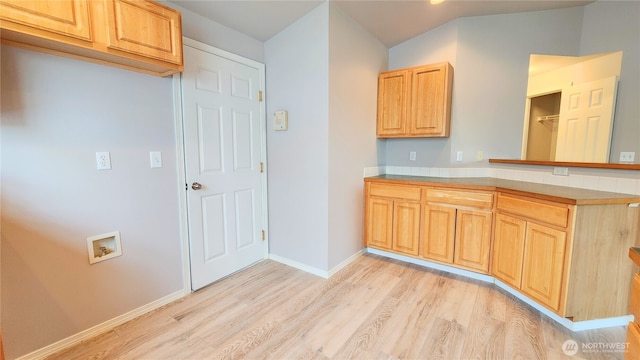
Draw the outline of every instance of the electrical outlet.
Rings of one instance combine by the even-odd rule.
[[[622,162],[624,162],[633,163],[635,158],[635,152],[620,152],[620,157],[619,161]]]
[[[568,167],[554,167],[553,170],[553,175],[569,176],[569,171]]]
[[[463,158],[463,152],[461,151],[457,151],[456,156],[456,160],[457,162],[461,162]]]
[[[96,152],[96,161],[97,169],[100,170],[107,170],[111,169],[111,165],[110,154],[109,152]]]
[[[415,161],[416,159],[416,153],[415,151],[411,151],[409,155],[409,160],[411,161]]]

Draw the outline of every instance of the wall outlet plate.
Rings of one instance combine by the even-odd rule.
[[[109,152],[96,152],[96,164],[97,170],[107,170],[111,169],[111,165],[110,154]]]
[[[568,167],[554,167],[553,170],[553,174],[555,175],[568,176],[569,174],[569,172]]]
[[[629,163],[633,163],[635,159],[635,152],[620,152],[620,156],[619,161],[622,162]]]

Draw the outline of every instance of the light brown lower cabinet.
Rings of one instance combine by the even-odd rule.
[[[639,241],[640,208],[624,203],[603,203],[599,201],[575,202],[551,201],[548,197],[519,192],[486,191],[448,186],[404,184],[397,182],[365,181],[365,246],[445,264],[475,272],[489,274],[560,316],[576,321],[591,320],[622,316],[629,313],[629,294],[634,265],[624,257],[625,252]]]
[[[422,257],[427,259],[449,264],[453,264],[454,256],[454,251],[456,216],[456,208],[436,206],[424,206],[422,221],[423,230],[422,243]]]
[[[638,221],[640,213],[639,209],[624,203],[602,204],[595,202],[584,204],[565,204],[539,198],[498,192],[496,204],[496,217],[492,258],[492,275],[563,317],[576,321],[580,321],[622,316],[628,314],[630,286],[633,273],[633,264],[620,256],[630,247],[635,245],[639,235]]]
[[[491,241],[493,194],[489,192],[483,192],[451,189],[425,188],[425,203],[423,213],[421,242],[422,246],[421,257],[430,260],[454,265],[458,267],[477,272],[489,273],[489,265]]]
[[[419,251],[420,214],[420,203],[414,202],[410,202],[394,201],[393,212],[393,227],[392,250],[411,255],[418,255]]]
[[[492,275],[513,287],[520,288],[522,275],[522,268],[524,253],[524,243],[525,237],[526,221],[524,220],[498,213],[495,218],[495,224],[493,248],[492,261]]]
[[[420,209],[421,188],[396,185],[382,185],[374,184],[365,188],[368,194],[365,209],[366,215],[365,238],[366,246],[373,247],[405,254],[417,256],[419,251]]]
[[[553,310],[557,312],[560,307],[560,298],[565,258],[566,232],[499,213],[496,217],[496,230],[494,240],[494,244],[492,272],[494,276],[510,285],[519,289],[524,293]]]
[[[367,184],[365,241],[367,246],[395,252],[406,255],[416,256],[482,273],[488,273],[491,241],[493,194],[488,192],[476,192],[382,184]]]
[[[426,205],[423,215],[423,222],[422,249],[421,256],[426,259],[453,265],[470,270],[488,274],[491,239],[492,212],[488,211],[469,210],[447,207]]]

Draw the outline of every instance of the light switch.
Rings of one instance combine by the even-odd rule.
[[[150,167],[153,168],[161,168],[162,166],[162,155],[160,151],[151,151],[150,154]]]

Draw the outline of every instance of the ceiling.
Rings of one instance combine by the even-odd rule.
[[[459,17],[464,17],[534,11],[580,6],[593,2],[593,0],[503,0],[492,1],[478,0],[450,0],[438,5],[432,5],[425,0],[329,0],[339,6],[343,11],[371,33],[389,48]],[[264,42],[321,4],[324,0],[273,1],[269,0],[248,1],[240,0],[168,0],[179,6]]]

